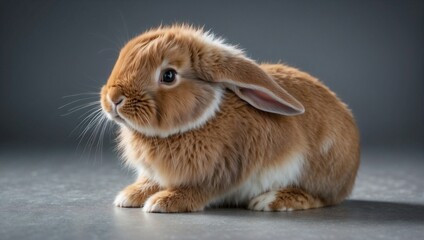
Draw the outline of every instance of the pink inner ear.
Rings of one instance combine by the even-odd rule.
[[[267,94],[261,91],[251,89],[247,88],[240,88],[240,90],[243,94],[248,95],[254,95],[262,100],[270,103],[274,103],[275,101],[275,99],[274,99]]]
[[[300,113],[295,109],[294,109],[290,106],[281,102],[274,98],[270,95],[265,92],[259,90],[248,88],[240,87],[239,90],[245,100],[251,103],[255,107],[264,111],[282,114],[283,115],[294,115]]]

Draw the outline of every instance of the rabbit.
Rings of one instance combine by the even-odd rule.
[[[186,24],[176,24],[151,29],[131,40],[122,48],[108,80],[101,90],[101,106],[107,117],[119,125],[117,140],[124,164],[136,171],[137,175],[136,181],[122,190],[115,198],[114,205],[121,207],[137,207],[146,212],[190,212],[201,211],[208,207],[233,206],[259,211],[287,211],[308,209],[334,205],[343,201],[352,191],[360,160],[359,132],[351,111],[332,91],[316,78],[295,68],[282,64],[259,64],[246,56],[243,50],[226,42],[209,31]]]

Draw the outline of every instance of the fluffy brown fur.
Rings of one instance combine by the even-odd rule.
[[[244,206],[254,210],[279,211],[313,208],[340,203],[352,190],[359,163],[359,135],[352,114],[336,95],[315,78],[294,68],[279,64],[256,64],[236,48],[228,45],[199,29],[184,25],[175,25],[151,30],[133,39],[123,48],[107,83],[101,90],[101,103],[106,114],[121,126],[119,141],[125,163],[138,170],[139,176],[137,181],[122,191],[115,200],[115,205],[122,207],[140,207],[149,212],[181,212],[202,210],[205,206],[226,204]],[[177,81],[172,84],[164,84],[159,81],[162,71],[168,68],[176,69]],[[291,169],[300,171],[291,175]],[[281,169],[281,173],[274,169]]]

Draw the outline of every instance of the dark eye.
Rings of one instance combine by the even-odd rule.
[[[166,69],[168,70],[163,71],[162,75],[161,80],[162,83],[169,84],[174,82],[176,78],[176,74],[177,74],[175,70],[171,69]]]

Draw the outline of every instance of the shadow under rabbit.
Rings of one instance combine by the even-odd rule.
[[[376,222],[380,223],[389,222],[399,222],[399,221],[415,223],[424,223],[424,204],[405,203],[397,202],[390,202],[363,200],[352,200],[345,200],[342,204],[323,208],[296,211],[286,212],[256,212],[242,209],[226,208],[212,208],[208,209],[203,213],[198,213],[196,214],[217,215],[227,216],[234,214],[238,217],[257,218],[255,217],[264,218],[273,217],[284,218],[286,221],[290,219],[304,221],[324,221],[357,222]]]

